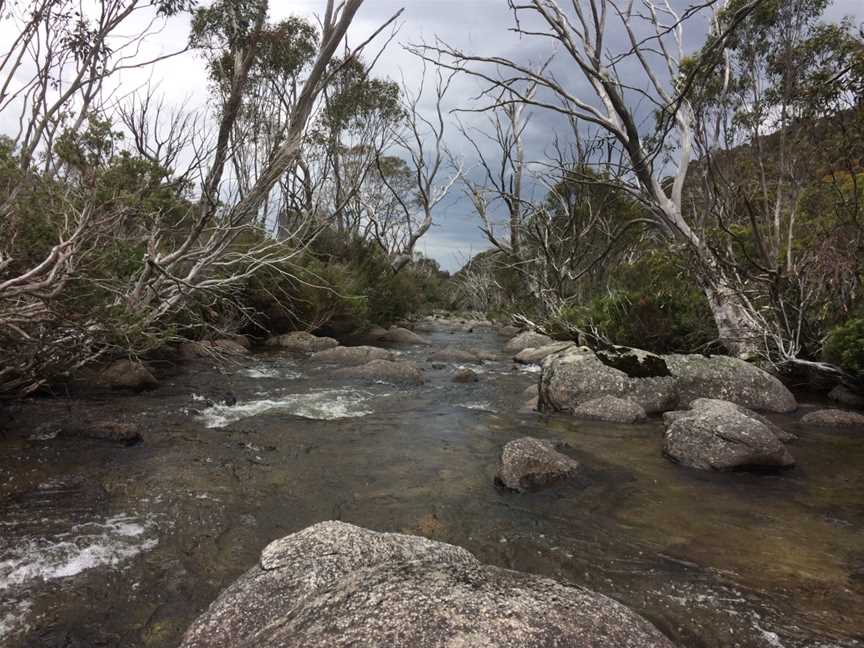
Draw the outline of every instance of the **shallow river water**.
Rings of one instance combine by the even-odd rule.
[[[464,546],[485,562],[588,586],[636,608],[682,647],[864,647],[864,434],[803,428],[794,416],[773,419],[801,436],[790,447],[799,465],[783,473],[705,473],[676,466],[660,455],[661,423],[619,426],[539,415],[524,409],[525,392],[539,374],[513,365],[502,351],[504,340],[487,328],[468,332],[438,325],[422,332],[433,346],[400,349],[426,369],[428,383],[412,388],[339,382],[330,368],[287,353],[257,355],[220,371],[202,363],[164,380],[159,390],[134,397],[94,392],[73,398],[39,399],[0,413],[0,647],[176,646],[186,626],[226,585],[251,566],[267,542],[323,520],[338,519],[378,530],[404,531]],[[505,442],[524,435],[566,440],[584,469],[577,483],[534,494],[510,494],[492,483],[498,458]],[[71,419],[128,420],[141,426],[146,442],[132,447],[55,436],[57,423]],[[500,353],[500,361],[485,363],[478,384],[453,384],[455,364],[437,370],[425,360],[434,349],[448,344]],[[207,405],[227,393],[237,396],[237,405]]]

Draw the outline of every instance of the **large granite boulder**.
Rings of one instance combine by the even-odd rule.
[[[420,385],[425,383],[425,375],[413,363],[396,361],[380,360],[374,360],[365,364],[336,370],[333,375],[343,378],[357,379],[367,382],[384,382],[397,385]]]
[[[476,352],[451,346],[448,346],[433,353],[428,359],[431,362],[452,362],[466,364],[482,364],[483,361]]]
[[[713,399],[696,399],[691,404],[692,409],[667,413],[664,417],[667,426],[664,438],[663,452],[672,460],[687,466],[704,470],[728,470],[746,468],[769,468],[788,467],[794,465],[794,459],[778,436],[782,431],[771,422],[734,403]]]
[[[864,427],[864,416],[860,413],[837,409],[824,409],[808,413],[801,420],[801,424],[826,427]]]
[[[638,405],[648,414],[667,411],[675,408],[678,402],[676,379],[671,375],[661,357],[636,349],[629,349],[625,352],[595,352],[585,347],[572,347],[549,357],[544,361],[539,390],[541,411],[572,412],[581,404],[606,396],[629,400]]]
[[[115,361],[102,371],[99,379],[102,384],[112,389],[119,389],[137,392],[158,388],[159,382],[145,365],[137,361],[124,359]]]
[[[779,379],[754,365],[738,358],[723,356],[707,356],[696,354],[671,354],[663,357],[671,373],[677,380],[681,406],[686,406],[697,398],[712,398],[733,402],[751,409],[782,413],[787,413],[797,409],[797,402],[792,394]]]
[[[570,341],[564,342],[556,342],[538,347],[533,347],[524,349],[514,356],[513,360],[520,364],[540,364],[547,357],[553,354],[568,349],[576,344]]]
[[[517,335],[508,341],[505,345],[505,351],[512,354],[516,354],[528,348],[536,348],[551,344],[555,341],[548,336],[532,331],[527,331]]]
[[[415,536],[375,532],[341,522],[324,522],[270,543],[262,552],[259,563],[230,585],[187,631],[180,648],[370,648],[382,646],[404,646],[414,648],[517,648],[536,648],[556,646],[591,648],[673,648],[673,644],[646,620],[614,600],[581,587],[568,586],[556,581],[483,564],[463,548]]]
[[[558,451],[567,447],[566,443],[538,439],[531,437],[523,437],[509,442],[504,446],[495,479],[499,483],[512,490],[520,492],[534,491],[576,477],[579,471],[579,462]]]
[[[339,342],[333,338],[325,337],[319,337],[307,332],[293,332],[287,334],[271,337],[266,341],[266,345],[272,347],[278,347],[289,351],[296,352],[314,353],[339,346]]]
[[[374,360],[387,360],[391,361],[396,358],[396,354],[392,351],[372,346],[355,346],[351,347],[343,346],[339,346],[314,353],[311,359],[322,363],[335,364],[346,366],[355,366],[365,364]]]
[[[645,410],[638,404],[630,400],[619,398],[615,396],[607,395],[580,404],[573,409],[573,415],[577,418],[615,423],[631,424],[645,421],[647,417]]]

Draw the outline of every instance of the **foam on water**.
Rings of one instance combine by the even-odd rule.
[[[302,394],[291,394],[238,403],[231,406],[220,404],[213,405],[202,412],[200,418],[207,428],[221,428],[237,421],[267,413],[279,412],[310,419],[323,420],[362,417],[373,413],[365,405],[373,395],[365,392],[346,390],[324,390]]]
[[[25,600],[23,601],[17,601],[4,609],[0,607],[0,639],[9,638],[14,634],[19,634],[25,632],[30,629],[29,624],[25,623],[33,604],[29,601]]]
[[[301,377],[301,373],[289,369],[265,365],[253,367],[242,370],[243,375],[255,379],[274,379],[295,380]]]
[[[103,566],[115,566],[157,545],[158,541],[154,536],[154,524],[124,515],[117,515],[100,522],[93,522],[74,526],[68,531],[51,538],[37,537],[17,539],[10,547],[0,547],[0,592],[35,581],[45,581],[70,577],[92,568]]]
[[[459,408],[460,407],[471,410],[482,411],[486,412],[495,413],[496,411],[489,402],[469,402],[467,403],[459,404]]]
[[[542,370],[542,366],[535,364],[528,365],[520,365],[518,371],[525,373],[540,373]]]

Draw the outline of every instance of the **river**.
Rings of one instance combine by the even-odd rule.
[[[176,647],[185,628],[230,582],[255,563],[266,543],[320,521],[337,519],[374,529],[417,534],[463,546],[485,562],[582,585],[614,597],[643,614],[682,647],[818,648],[864,646],[864,433],[804,429],[794,417],[771,417],[801,437],[790,446],[798,466],[781,473],[709,473],[681,468],[660,455],[661,421],[632,426],[587,422],[526,411],[524,391],[539,378],[536,369],[516,367],[503,352],[503,340],[491,329],[428,325],[422,332],[432,346],[399,349],[426,370],[424,386],[360,385],[335,379],[331,368],[288,353],[260,353],[219,369],[200,362],[163,380],[159,389],[136,396],[95,391],[32,400],[0,410],[0,628],[2,647]],[[584,469],[576,483],[532,494],[512,494],[493,484],[498,457],[505,442],[525,435],[566,440]],[[70,419],[127,420],[139,425],[146,440],[135,447],[55,436],[57,423]],[[498,358],[479,367],[479,383],[453,384],[456,363],[437,370],[425,358],[446,344],[496,353]],[[238,398],[236,405],[210,405],[228,393]]]

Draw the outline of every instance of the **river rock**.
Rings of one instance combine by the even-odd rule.
[[[553,339],[545,335],[532,331],[527,331],[517,335],[508,341],[505,346],[505,351],[512,354],[516,354],[528,348],[535,348],[544,346],[554,343]]]
[[[102,372],[100,377],[101,383],[113,389],[124,389],[137,392],[154,389],[160,384],[149,370],[141,362],[125,359],[115,361]]]
[[[663,453],[673,460],[684,465],[704,470],[730,470],[739,468],[786,467],[794,465],[794,459],[775,432],[775,426],[737,404],[713,399],[698,399],[691,410],[664,414],[667,427],[664,438]]]
[[[365,364],[336,370],[334,375],[339,377],[357,379],[369,382],[385,382],[393,384],[418,385],[425,383],[425,378],[422,372],[413,363],[400,361],[374,360]]]
[[[519,410],[519,412],[524,413],[532,413],[537,411],[538,407],[538,396],[533,396],[526,401]]]
[[[452,382],[466,384],[471,383],[475,383],[479,381],[479,377],[473,370],[465,368],[457,371],[452,380]]]
[[[864,416],[860,413],[837,409],[824,409],[809,413],[801,418],[801,423],[808,425],[830,427],[864,427]]]
[[[663,357],[671,373],[677,380],[681,405],[686,406],[697,398],[711,398],[733,402],[750,409],[781,413],[787,413],[797,409],[797,403],[791,392],[775,377],[752,364],[740,359],[726,356],[707,356],[696,354],[671,354]]]
[[[527,398],[538,398],[538,384],[533,384],[526,387],[522,395]]]
[[[288,351],[297,352],[314,353],[339,346],[339,342],[333,338],[325,337],[319,337],[307,332],[299,331],[272,337],[266,341],[266,345],[272,347],[279,347]]]
[[[495,480],[508,488],[520,492],[534,491],[573,478],[578,474],[579,466],[578,462],[558,451],[567,447],[566,443],[538,439],[531,437],[523,437],[509,442],[504,446]]]
[[[828,394],[828,398],[845,406],[857,409],[864,409],[864,394],[854,390],[845,385],[841,384],[834,387]]]
[[[379,341],[392,344],[411,345],[428,345],[429,343],[426,339],[407,329],[402,327],[392,327],[381,334],[374,336]]]
[[[431,362],[453,362],[467,364],[482,364],[483,360],[481,360],[475,352],[457,348],[452,346],[448,346],[431,355],[428,359]]]
[[[262,552],[259,563],[230,585],[188,629],[179,648],[236,648],[243,646],[262,648],[372,648],[382,646],[402,646],[414,648],[502,647],[535,648],[558,646],[602,648],[673,648],[673,644],[650,623],[620,603],[582,587],[568,586],[553,580],[482,564],[465,549],[422,537],[372,531],[341,522],[323,522],[270,543]]]
[[[594,352],[587,348],[575,346],[548,357],[543,364],[539,390],[541,411],[571,412],[581,404],[606,396],[612,396],[630,401],[638,405],[648,414],[663,412],[676,408],[678,397],[675,378],[671,376],[661,357],[636,349],[629,349],[625,352]]]
[[[792,441],[798,439],[797,435],[784,429],[766,417],[754,411],[732,402],[716,399],[704,398],[700,398],[690,402],[690,409],[682,412],[668,412],[664,414],[664,421],[671,422],[671,417],[681,414],[686,415],[692,410],[712,411],[720,413],[728,412],[734,410],[749,418],[757,421],[766,427],[779,439],[784,442]]]
[[[608,422],[630,424],[645,421],[647,417],[645,410],[639,405],[627,399],[607,395],[599,398],[587,401],[574,408],[573,415],[578,418]]]
[[[520,364],[539,364],[548,356],[565,350],[575,345],[575,343],[568,341],[563,342],[557,342],[539,347],[532,347],[524,349],[514,356],[513,360]]]
[[[518,327],[510,325],[505,325],[497,328],[497,334],[500,336],[505,337],[509,339],[519,335],[520,331]]]
[[[387,360],[392,361],[396,358],[396,354],[388,350],[372,346],[357,346],[351,347],[339,346],[314,353],[311,359],[319,362],[349,366],[353,366],[365,364],[374,360]]]

